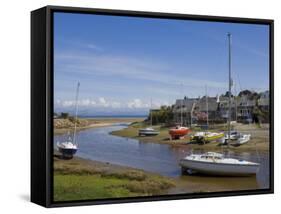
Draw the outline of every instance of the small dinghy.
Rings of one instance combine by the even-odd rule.
[[[195,134],[191,135],[191,142],[194,143],[206,143],[219,140],[220,139],[224,137],[224,133],[222,132],[196,132]]]
[[[169,133],[171,137],[172,140],[177,139],[183,138],[186,135],[191,131],[189,128],[180,126],[176,126],[175,128],[171,128],[169,131]]]
[[[237,140],[239,137],[240,133],[236,131],[232,130],[232,131],[229,132],[231,133],[226,133],[225,135],[225,139],[227,140],[231,139],[229,140]]]
[[[238,146],[248,143],[250,141],[251,135],[249,134],[240,134],[238,138],[233,142],[230,143],[230,145],[234,146]]]
[[[239,146],[245,144],[249,142],[251,138],[251,134],[243,134],[236,131],[230,131],[230,134],[226,134],[225,137],[225,145],[228,141],[229,143],[229,145],[235,146]]]
[[[138,135],[141,136],[155,136],[159,134],[160,132],[155,130],[155,129],[152,128],[153,120],[152,122],[153,118],[152,102],[152,98],[151,100],[151,104],[150,117],[150,126],[152,127],[142,128],[144,129],[139,129]]]
[[[159,134],[159,132],[155,130],[151,127],[147,127],[149,128],[140,129],[139,132],[139,136],[154,136]]]

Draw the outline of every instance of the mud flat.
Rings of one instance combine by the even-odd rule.
[[[143,142],[156,143],[164,144],[168,144],[179,147],[180,146],[186,147],[187,146],[196,149],[204,148],[205,149],[211,149],[214,151],[223,149],[218,144],[218,142],[213,142],[205,144],[190,144],[190,138],[188,134],[184,139],[176,140],[170,140],[169,129],[158,126],[152,127],[161,132],[156,136],[138,136],[138,131],[141,127],[138,122],[133,124],[121,130],[115,131],[114,130],[111,134],[118,136],[137,139]],[[247,125],[241,124],[234,125],[234,129],[242,133],[247,133],[251,134],[251,139],[248,143],[241,146],[237,147],[230,146],[231,149],[237,151],[250,151],[254,150],[265,151],[269,151],[269,145],[270,147],[269,138],[270,140],[269,133],[269,128],[266,124],[260,127],[254,124]],[[220,127],[209,130],[210,131],[226,131],[225,125]],[[191,134],[195,132],[196,131],[192,131]]]

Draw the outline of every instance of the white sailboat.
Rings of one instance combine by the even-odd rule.
[[[230,145],[235,146],[239,146],[245,144],[249,142],[251,138],[251,134],[243,134],[239,133],[237,139],[235,141],[231,142],[230,141]]]
[[[230,125],[228,124],[229,126],[228,131],[225,135],[225,141],[229,141],[229,144],[233,146],[239,146],[245,144],[249,142],[251,138],[251,134],[249,134],[241,133],[235,130],[230,130]],[[231,121],[231,102],[229,102],[229,113],[228,117],[229,119],[228,121]],[[236,119],[235,123],[237,120],[237,99],[235,99],[235,111]],[[233,83],[232,79],[231,78],[231,87]],[[232,97],[229,97],[229,101],[231,98]],[[235,91],[236,91],[235,87],[234,90]],[[229,93],[230,95],[232,94],[230,93]],[[229,123],[231,122],[227,122]]]
[[[199,173],[215,175],[234,176],[243,176],[254,175],[258,172],[260,164],[244,160],[237,159],[224,157],[224,155],[219,153],[212,152],[208,152],[203,154],[191,154],[180,160],[180,165],[183,171],[194,173],[195,172]],[[229,49],[229,107],[231,103],[231,85],[232,87],[231,80],[231,35],[232,34],[228,33]],[[231,118],[230,109],[228,115],[228,134],[229,138],[231,137],[230,122]],[[225,142],[227,146],[230,140],[226,140]]]
[[[159,134],[159,131],[156,131],[156,130],[152,128],[153,116],[152,105],[152,101],[151,99],[151,103],[150,118],[150,126],[152,127],[142,128],[144,129],[139,129],[139,136],[154,136]]]
[[[57,147],[59,151],[62,155],[63,157],[68,158],[72,158],[75,153],[77,152],[78,148],[78,144],[76,138],[77,121],[78,105],[78,97],[80,84],[78,81],[76,92],[75,109],[75,117],[74,130],[72,140],[70,136],[67,141],[63,142],[57,142]]]
[[[190,174],[194,173],[198,173],[211,175],[230,176],[247,176],[254,175],[258,172],[259,168],[259,164],[253,162],[242,160],[231,158],[226,158],[223,154],[212,152],[208,152],[204,154],[193,154],[188,156],[180,161],[180,165],[182,166],[182,170],[190,173]]]
[[[235,146],[239,146],[245,144],[249,142],[251,138],[251,134],[247,134],[241,133],[235,130],[231,130],[231,131],[225,134],[225,142],[224,142],[225,144],[227,140],[228,141],[230,145]]]

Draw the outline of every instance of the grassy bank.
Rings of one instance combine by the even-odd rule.
[[[71,160],[62,160],[56,157],[54,159],[54,200],[57,201],[83,200],[92,199],[105,199],[125,197],[161,195],[188,193],[194,193],[243,190],[255,189],[259,188],[255,177],[243,177],[239,178],[235,177],[190,176],[182,176],[175,178],[169,178],[127,167],[83,159],[76,157]]]
[[[77,121],[77,131],[92,128],[97,128],[101,127],[110,126],[117,123],[128,123],[139,122],[143,120],[143,118],[79,118]],[[67,119],[54,119],[54,133],[55,135],[68,133],[69,132],[73,131],[75,123],[74,122],[76,121],[70,118],[65,118]]]
[[[187,146],[193,149],[210,149],[215,151],[217,150],[221,150],[221,146],[218,145],[218,142],[213,142],[205,144],[206,145],[200,144],[189,144],[190,140],[190,136],[186,136],[184,139],[176,140],[170,140],[169,129],[165,127],[155,126],[153,128],[159,131],[159,135],[155,136],[138,136],[138,129],[145,127],[144,123],[138,122],[131,125],[124,129],[112,132],[111,134],[118,136],[137,139],[143,142],[158,143],[165,144],[169,144],[173,146],[183,146],[183,147]],[[231,149],[236,150],[247,151],[252,150],[269,151],[269,131],[268,127],[260,127],[253,124],[247,125],[237,124],[232,127],[238,131],[243,133],[247,133],[251,134],[251,140],[246,144],[242,146],[238,147],[234,147],[230,146]],[[226,131],[226,126],[222,125],[215,128],[208,130],[210,131]],[[194,128],[191,134],[195,132],[201,130],[198,128]]]
[[[111,198],[122,197],[145,196],[166,194],[169,189],[175,186],[174,182],[172,180],[165,177],[143,171],[111,164],[87,160],[76,157],[70,160],[63,160],[55,156],[54,161],[54,200],[57,201],[80,200],[94,199]]]

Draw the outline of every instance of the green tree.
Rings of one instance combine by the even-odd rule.
[[[69,118],[69,113],[63,112],[61,112],[60,118],[66,119]]]
[[[173,116],[172,112],[172,108],[169,106],[161,106],[160,109],[156,110],[152,110],[150,113],[148,118],[147,121],[150,121],[152,116],[153,125],[159,124],[159,123],[163,124],[164,123],[168,123],[172,121]]]

